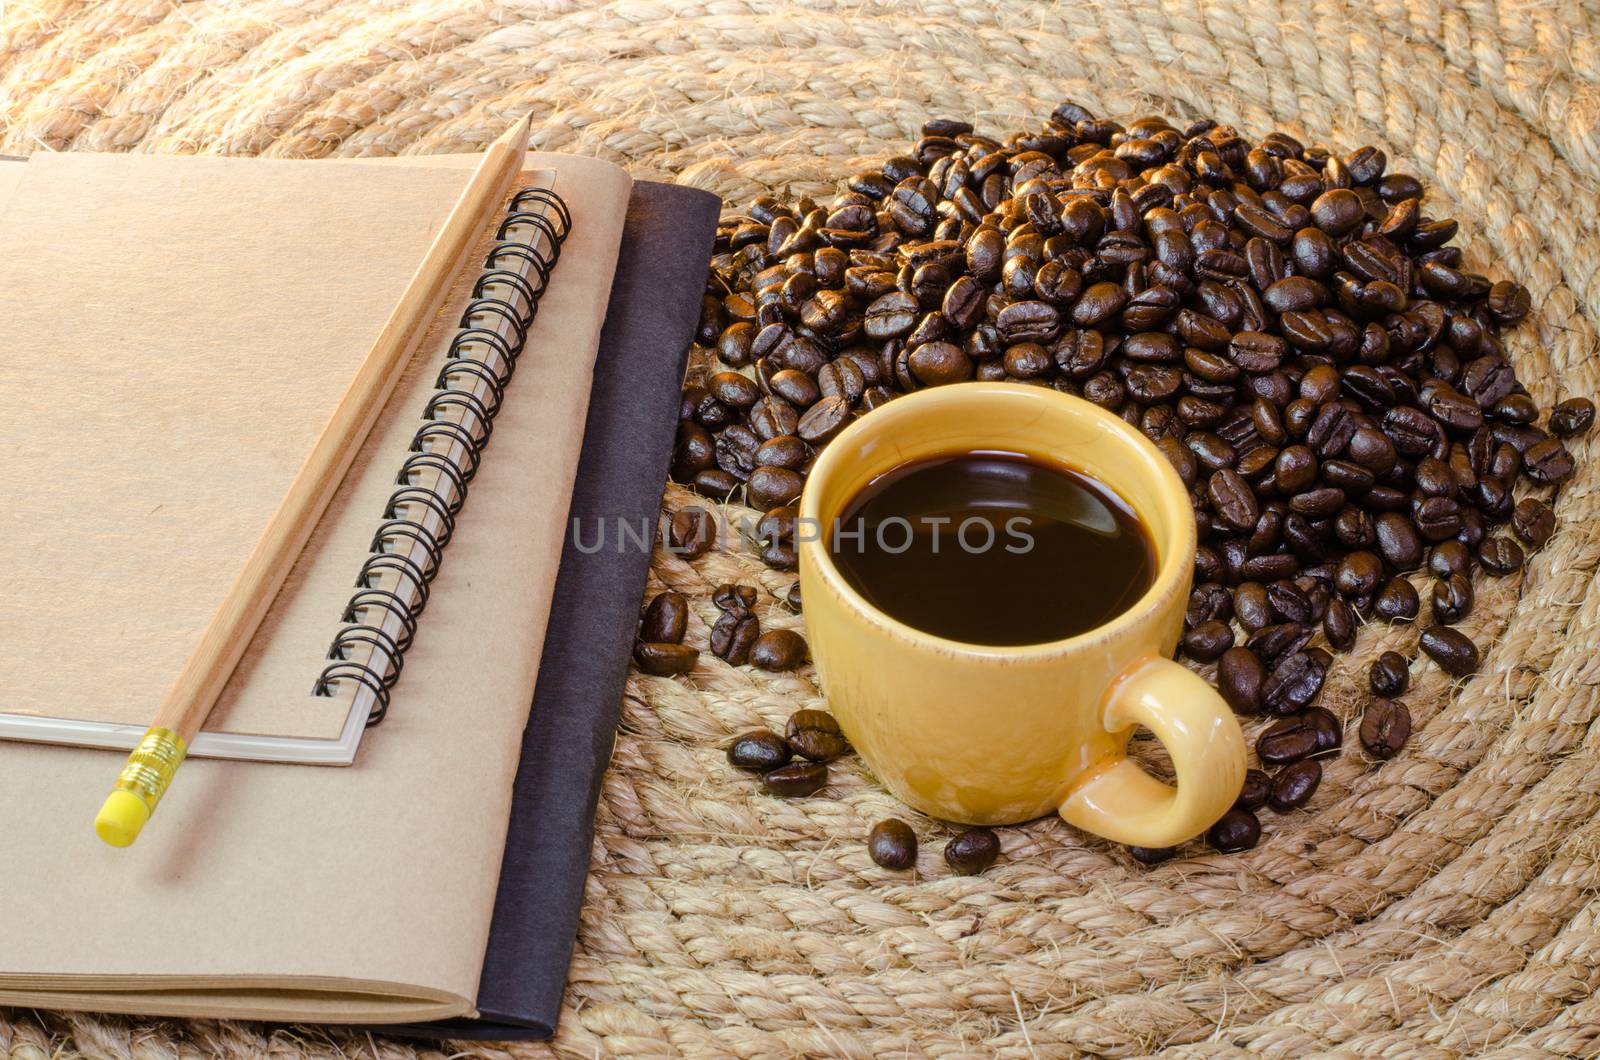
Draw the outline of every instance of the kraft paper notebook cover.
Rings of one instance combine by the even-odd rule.
[[[619,242],[628,178],[602,163],[533,154],[529,166],[550,171],[571,212],[571,231],[527,339],[525,363],[512,382],[417,638],[386,722],[346,770],[210,761],[192,762],[161,807],[159,823],[136,848],[117,852],[99,845],[85,827],[104,781],[108,757],[92,750],[0,743],[0,796],[27,810],[8,827],[16,867],[5,875],[0,924],[9,941],[0,964],[0,1003],[115,1011],[296,1020],[389,1021],[465,1015],[473,1011],[506,834],[512,780],[538,662],[597,341]],[[256,689],[272,696],[279,673],[293,673],[297,695],[314,672],[296,640],[302,610],[315,615],[325,649],[329,609],[314,599],[324,585],[347,584],[370,546],[371,514],[391,491],[394,454],[404,452],[454,325],[474,292],[462,277],[233,679],[242,705]],[[173,909],[182,910],[183,931],[173,931]]]

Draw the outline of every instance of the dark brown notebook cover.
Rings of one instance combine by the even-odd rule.
[[[598,520],[656,524],[676,429],[685,359],[697,324],[720,201],[714,195],[694,189],[643,181],[634,184],[596,364],[584,439],[535,696],[523,745],[497,899],[478,997],[479,1019],[366,1029],[419,1037],[488,1040],[544,1038],[552,1035],[559,1013],[590,861],[594,814],[620,714],[623,686],[651,555],[634,547],[578,551],[569,532],[574,520],[592,530]]]

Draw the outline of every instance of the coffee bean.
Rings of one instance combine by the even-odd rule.
[[[759,466],[772,466],[799,471],[809,455],[806,443],[796,435],[783,435],[765,441],[758,447],[754,455],[755,463]]]
[[[1525,558],[1522,548],[1508,537],[1502,536],[1487,537],[1479,546],[1477,554],[1480,563],[1491,575],[1502,576],[1509,575],[1522,567]]]
[[[993,864],[998,857],[1000,850],[999,838],[993,830],[983,827],[977,827],[960,833],[946,843],[943,854],[947,865],[958,875],[974,875],[982,872]]]
[[[1129,855],[1136,861],[1145,866],[1152,866],[1169,860],[1176,855],[1176,848],[1171,847],[1159,848],[1150,848],[1130,846],[1126,848]]]
[[[1359,198],[1351,190],[1336,188],[1321,194],[1311,205],[1312,219],[1319,229],[1334,237],[1346,235],[1359,226],[1364,218],[1364,208]]]
[[[1444,579],[1456,574],[1469,573],[1471,564],[1471,555],[1465,545],[1455,539],[1436,544],[1430,551],[1428,562],[1428,570],[1439,578]]]
[[[1466,677],[1476,672],[1480,662],[1479,650],[1476,644],[1467,636],[1452,628],[1444,626],[1431,626],[1422,633],[1419,642],[1422,650],[1452,677]]]
[[[837,434],[849,421],[852,414],[848,403],[844,397],[836,395],[822,398],[809,408],[796,424],[795,431],[802,440],[814,446],[820,446]],[[784,479],[781,484],[786,487],[792,484],[792,480]]]
[[[1378,592],[1373,601],[1373,613],[1382,620],[1390,623],[1408,621],[1416,618],[1420,610],[1420,599],[1415,587],[1403,577],[1397,577],[1388,581]]]
[[[798,613],[802,610],[800,586],[798,581],[792,584],[783,599],[792,610]]]
[[[810,730],[836,735],[842,732],[835,717],[827,711],[808,709],[803,709],[792,714],[785,724],[785,737],[792,740],[801,733]]]
[[[673,515],[669,528],[669,542],[673,553],[685,559],[693,559],[705,554],[716,544],[718,533],[715,517],[704,508],[690,506],[681,509]]]
[[[1369,754],[1376,758],[1387,759],[1394,757],[1404,746],[1410,736],[1412,725],[1410,714],[1404,704],[1390,698],[1376,698],[1368,705],[1363,715],[1359,729],[1360,741]]]
[[[672,591],[666,591],[657,595],[645,609],[639,632],[639,639],[646,642],[681,643],[686,631],[688,610],[687,601],[682,594]]]
[[[694,472],[694,476],[687,485],[702,496],[709,496],[719,501],[727,500],[739,487],[739,480],[721,468],[707,468],[706,471]]]
[[[1512,523],[1517,535],[1532,548],[1542,547],[1555,532],[1555,516],[1550,506],[1534,498],[1527,498],[1517,504],[1512,514]]]
[[[686,673],[694,668],[698,660],[699,651],[683,644],[652,642],[639,642],[634,649],[634,659],[643,672],[657,676],[668,676]]]
[[[1246,647],[1258,655],[1265,664],[1275,667],[1280,660],[1296,653],[1308,643],[1314,634],[1311,628],[1295,623],[1280,623],[1265,627],[1254,634],[1247,640]]]
[[[1302,807],[1311,799],[1322,779],[1322,766],[1314,761],[1302,761],[1287,766],[1274,777],[1267,804],[1277,813],[1286,813]]]
[[[1220,620],[1225,622],[1234,615],[1233,599],[1222,585],[1211,583],[1197,586],[1191,593],[1185,619],[1186,625],[1192,628],[1210,620]]]
[[[805,661],[807,650],[806,642],[800,634],[788,629],[774,629],[761,634],[750,647],[749,662],[759,669],[774,672],[793,670]]]
[[[1216,659],[1232,647],[1234,639],[1232,628],[1226,622],[1215,620],[1200,623],[1185,633],[1182,642],[1184,651],[1192,658],[1201,662],[1209,662]]]
[[[1447,578],[1436,581],[1433,588],[1431,600],[1432,613],[1435,621],[1444,625],[1450,625],[1460,621],[1470,613],[1475,598],[1470,580],[1463,574],[1454,574]]]
[[[915,865],[918,845],[916,835],[909,825],[899,819],[891,818],[879,822],[872,827],[868,839],[868,852],[873,862],[883,868],[898,871],[910,869]]]
[[[1315,755],[1319,757],[1336,752],[1342,744],[1343,738],[1342,724],[1333,713],[1325,708],[1315,706],[1310,708],[1303,714],[1304,720],[1315,730],[1317,737],[1317,748]]]
[[[754,614],[742,608],[736,608],[723,613],[714,624],[709,635],[709,646],[714,655],[733,665],[741,665],[750,660],[752,648],[761,634],[759,622]]]
[[[1252,529],[1259,515],[1259,509],[1255,496],[1248,483],[1235,471],[1230,468],[1223,468],[1212,475],[1208,484],[1207,491],[1213,511],[1226,526],[1240,531]]]
[[[1524,470],[1529,478],[1542,485],[1556,484],[1571,476],[1575,468],[1575,463],[1570,453],[1561,442],[1553,438],[1547,438],[1530,446],[1523,452]]]
[[[1262,687],[1264,709],[1270,713],[1285,715],[1301,711],[1312,702],[1320,691],[1331,659],[1326,652],[1316,648],[1296,652],[1282,659],[1272,670]]]
[[[722,584],[715,588],[712,595],[712,602],[721,611],[749,610],[753,608],[757,600],[757,590],[753,586],[734,584]]]
[[[1409,685],[1409,667],[1404,657],[1393,651],[1385,651],[1371,665],[1369,671],[1369,686],[1376,695],[1383,697],[1394,697],[1403,693]]]
[[[1080,327],[1094,327],[1121,310],[1127,301],[1127,294],[1121,285],[1108,282],[1093,284],[1086,289],[1072,308],[1070,315],[1072,322]]]
[[[1411,521],[1400,513],[1391,511],[1380,514],[1373,520],[1379,554],[1394,570],[1405,571],[1413,569],[1420,564],[1423,558],[1423,548],[1421,539]]]
[[[1375,591],[1383,574],[1383,564],[1377,555],[1368,551],[1356,551],[1348,554],[1341,559],[1335,572],[1334,585],[1341,594],[1347,598],[1366,596]]]
[[[792,756],[792,751],[788,743],[781,737],[769,730],[759,729],[740,734],[728,747],[727,756],[729,763],[740,769],[763,772],[777,768],[789,762]]]
[[[1584,398],[1571,398],[1555,404],[1550,417],[1550,431],[1560,437],[1569,437],[1587,432],[1595,421],[1595,405],[1591,400]]]
[[[1323,628],[1324,634],[1330,645],[1338,651],[1348,651],[1355,643],[1357,632],[1357,621],[1354,609],[1342,599],[1331,599],[1328,604],[1323,620]]]
[[[809,796],[825,786],[828,779],[827,765],[809,762],[794,762],[763,773],[762,785],[770,795],[788,798]]]
[[[1220,693],[1232,709],[1241,713],[1257,713],[1262,707],[1262,689],[1266,679],[1266,668],[1255,653],[1244,647],[1233,647],[1223,653],[1217,663],[1217,683]]]
[[[1262,770],[1251,768],[1246,771],[1241,791],[1234,804],[1234,808],[1249,811],[1255,811],[1265,805],[1272,786],[1271,778]]]
[[[752,506],[763,510],[788,504],[798,498],[805,481],[797,472],[786,468],[763,467],[755,469],[747,481],[747,496]]]
[[[953,343],[942,341],[924,342],[909,352],[907,363],[910,371],[917,381],[924,385],[933,386],[971,379],[973,375],[973,364],[965,352]]]
[[[838,731],[831,732],[821,728],[801,728],[788,737],[788,743],[799,756],[815,762],[829,762],[841,756],[850,750],[849,744]]]
[[[1260,841],[1260,821],[1251,811],[1234,808],[1227,811],[1207,832],[1207,842],[1221,853],[1233,853],[1251,849]]]
[[[1270,764],[1286,764],[1310,757],[1319,753],[1319,736],[1315,725],[1303,717],[1289,717],[1281,720],[1266,728],[1258,737],[1256,747],[1258,757],[1262,762]]]

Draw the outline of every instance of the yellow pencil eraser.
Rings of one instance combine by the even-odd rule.
[[[145,801],[131,791],[119,789],[111,792],[107,797],[95,820],[95,830],[100,839],[112,846],[127,847],[133,843],[151,816],[150,810]]]

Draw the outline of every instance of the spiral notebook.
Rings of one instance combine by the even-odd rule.
[[[5,542],[8,569],[0,615],[0,739],[131,749],[454,203],[470,170],[462,164],[369,164],[68,154],[37,156],[20,170],[0,224],[0,324],[13,351],[0,378],[9,415],[0,421],[0,444],[15,455]],[[530,170],[473,257],[470,299],[453,320],[450,343],[402,389],[415,428],[364,469],[362,496],[330,510],[318,535],[190,752],[194,756],[348,765],[368,727],[383,720],[481,462],[572,218],[546,170]]]
[[[632,185],[625,172],[595,160],[530,154],[523,177],[560,197],[571,222],[472,478],[437,567],[382,724],[363,740],[349,769],[211,759],[190,762],[139,844],[124,851],[105,847],[88,827],[116,755],[88,748],[0,740],[0,804],[6,805],[7,867],[0,885],[0,1004],[204,1017],[380,1023],[474,1016],[478,1011],[496,905],[520,759],[566,530],[600,337]],[[225,721],[309,701],[346,710],[364,685],[344,678],[332,698],[309,694],[328,666],[327,645],[352,623],[340,621],[370,550],[426,410],[501,233],[492,227],[457,275],[450,293],[232,680]],[[429,202],[447,202],[460,177],[425,172],[470,169],[474,158],[339,164],[363,172],[318,180],[384,189],[383,208],[410,194],[422,228]],[[55,658],[126,630],[139,616],[96,607],[95,586],[70,569],[58,584],[78,601],[82,622],[58,641]],[[327,269],[304,250],[304,222],[322,208],[300,203],[278,207],[300,218],[299,225],[265,220],[296,248],[273,256],[276,271]],[[294,420],[304,380],[289,380],[266,411]],[[333,227],[362,205],[359,194],[319,217]],[[146,266],[125,262],[125,287],[139,287]],[[14,208],[0,215],[0,237],[19,230]],[[285,335],[300,326],[279,307],[272,316]],[[128,170],[99,193],[123,197]],[[224,418],[245,416],[249,406],[236,399]],[[66,165],[54,177],[84,178]],[[199,173],[184,159],[162,162]]]

